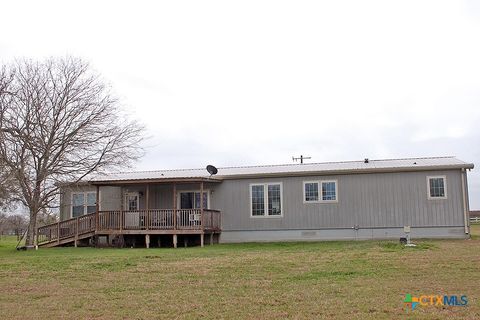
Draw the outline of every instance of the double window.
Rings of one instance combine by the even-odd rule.
[[[323,181],[304,181],[304,203],[330,202],[337,202],[338,198],[337,181],[335,180],[327,180]]]
[[[269,217],[282,216],[282,183],[264,183],[262,184],[250,184],[251,214],[252,217]]]
[[[428,194],[428,198],[431,199],[446,199],[447,197],[446,177],[444,176],[431,176],[427,178]]]
[[[72,200],[71,217],[77,217],[82,215],[96,212],[96,192],[81,192],[79,193],[72,193]]]

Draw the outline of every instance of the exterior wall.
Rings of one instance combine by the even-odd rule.
[[[169,184],[157,184],[150,186],[149,207],[151,209],[173,209],[173,185]],[[144,194],[140,196],[140,209],[146,209],[146,185],[130,186],[124,186],[124,192],[141,192]],[[177,192],[177,196],[182,191],[197,191],[201,189],[198,183],[193,183],[191,184],[179,184],[176,186]],[[216,185],[210,184],[205,184],[204,189],[205,191],[214,189]],[[104,188],[102,185],[100,193],[102,193]],[[176,203],[179,203],[178,198]]]
[[[60,220],[65,220],[71,218],[72,198],[72,193],[81,192],[94,192],[96,187],[92,186],[83,185],[81,186],[73,186],[66,188],[62,188],[61,194],[60,197]]]
[[[100,210],[121,210],[123,199],[122,193],[131,192],[140,192],[139,203],[140,210],[146,209],[146,185],[129,185],[124,187],[116,186],[100,186]],[[173,208],[173,185],[169,184],[150,185],[149,208],[154,209],[169,209]],[[84,185],[72,187],[63,188],[61,193],[60,220],[71,219],[72,193],[81,192],[96,192],[96,186]],[[177,193],[184,191],[200,190],[199,183],[193,184],[177,184]],[[211,191],[215,189],[216,184],[204,184],[204,191]]]
[[[462,188],[461,170],[445,170],[440,171],[381,173],[296,177],[226,180],[218,184],[205,184],[204,190],[210,190],[210,208],[222,211],[222,232],[220,238],[220,242],[307,240],[397,238],[403,235],[403,226],[412,226],[411,237],[451,237],[460,238],[465,237],[465,227]],[[250,208],[250,183],[281,182],[283,191],[282,217],[251,217]],[[338,203],[303,203],[303,182],[313,180],[337,180]],[[146,208],[146,185],[128,185],[122,187],[100,186],[100,210],[119,210],[122,205],[122,192],[142,192],[140,199],[140,209]],[[169,184],[150,185],[150,209],[173,209],[173,186]],[[427,176],[446,175],[447,199],[437,200],[428,200]],[[63,189],[61,200],[61,220],[71,218],[71,192],[95,191],[94,185]],[[177,185],[177,192],[189,190],[199,190],[199,183]]]
[[[72,193],[83,192],[96,192],[96,187],[89,185],[84,185],[82,186],[75,186],[62,189],[61,193],[60,206],[60,219],[62,220],[71,219],[72,197]],[[120,187],[115,187],[107,186],[105,187],[101,187],[100,196],[100,210],[119,210],[121,205],[121,200]]]
[[[275,236],[285,240],[292,239],[305,239],[305,236],[298,236],[305,230],[317,230],[315,236],[321,239],[331,237],[319,230],[334,229],[335,238],[355,238],[353,231],[355,226],[387,237],[392,234],[391,227],[403,230],[403,226],[430,228],[435,227],[446,227],[440,234],[445,237],[450,236],[465,237],[465,233],[450,232],[464,228],[463,203],[460,170],[440,171],[381,173],[298,177],[231,180],[224,181],[214,194],[212,201],[214,208],[222,211],[222,227],[221,242],[238,241],[258,241],[271,239],[271,231],[278,231]],[[283,187],[283,217],[250,217],[250,183],[281,182]],[[311,180],[338,180],[338,203],[303,203],[303,182]],[[447,179],[447,200],[429,200],[427,196],[427,176],[445,175]],[[423,236],[429,236],[430,232],[422,231]],[[293,233],[284,232],[288,230],[298,230]],[[389,231],[371,231],[384,229]],[[394,231],[396,238],[399,232]]]

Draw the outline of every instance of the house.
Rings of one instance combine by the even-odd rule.
[[[173,246],[209,242],[293,241],[316,240],[397,239],[405,235],[404,231],[410,229],[412,238],[469,238],[467,173],[474,165],[452,157],[419,158],[298,164],[234,167],[219,168],[215,176],[203,169],[169,170],[139,172],[115,173],[96,177],[86,182],[73,186],[63,186],[61,193],[60,223],[39,227],[38,244],[46,246],[95,243],[128,246]]]

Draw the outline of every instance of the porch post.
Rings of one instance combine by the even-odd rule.
[[[124,193],[123,184],[120,188],[120,196],[121,200],[120,207],[120,222],[119,226],[120,232],[122,231],[124,224],[124,204],[125,200]]]
[[[98,231],[99,229],[99,208],[100,196],[99,194],[100,190],[100,186],[98,185],[96,185],[96,218],[95,231]]]
[[[177,198],[176,183],[173,183],[173,229],[176,230],[177,228]]]
[[[146,234],[145,237],[146,248],[148,249],[150,245],[150,235],[148,234]]]
[[[147,231],[149,229],[150,221],[150,213],[149,200],[150,186],[147,182],[146,189],[146,203],[145,207],[146,209],[146,227]]]
[[[176,233],[177,225],[177,195],[176,184],[174,181],[173,186],[173,225],[174,233],[175,231]],[[173,244],[174,248],[177,248],[177,234],[175,233],[173,235]]]
[[[201,247],[204,247],[204,233],[201,233],[200,236]]]
[[[203,195],[204,191],[204,185],[203,180],[200,184],[200,205],[201,223],[201,228],[203,231],[204,227],[204,199]],[[203,234],[202,236],[202,247],[203,245]]]

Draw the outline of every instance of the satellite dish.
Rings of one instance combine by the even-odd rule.
[[[211,174],[209,175],[213,175],[217,174],[218,170],[215,166],[211,165],[207,165],[206,170]]]

